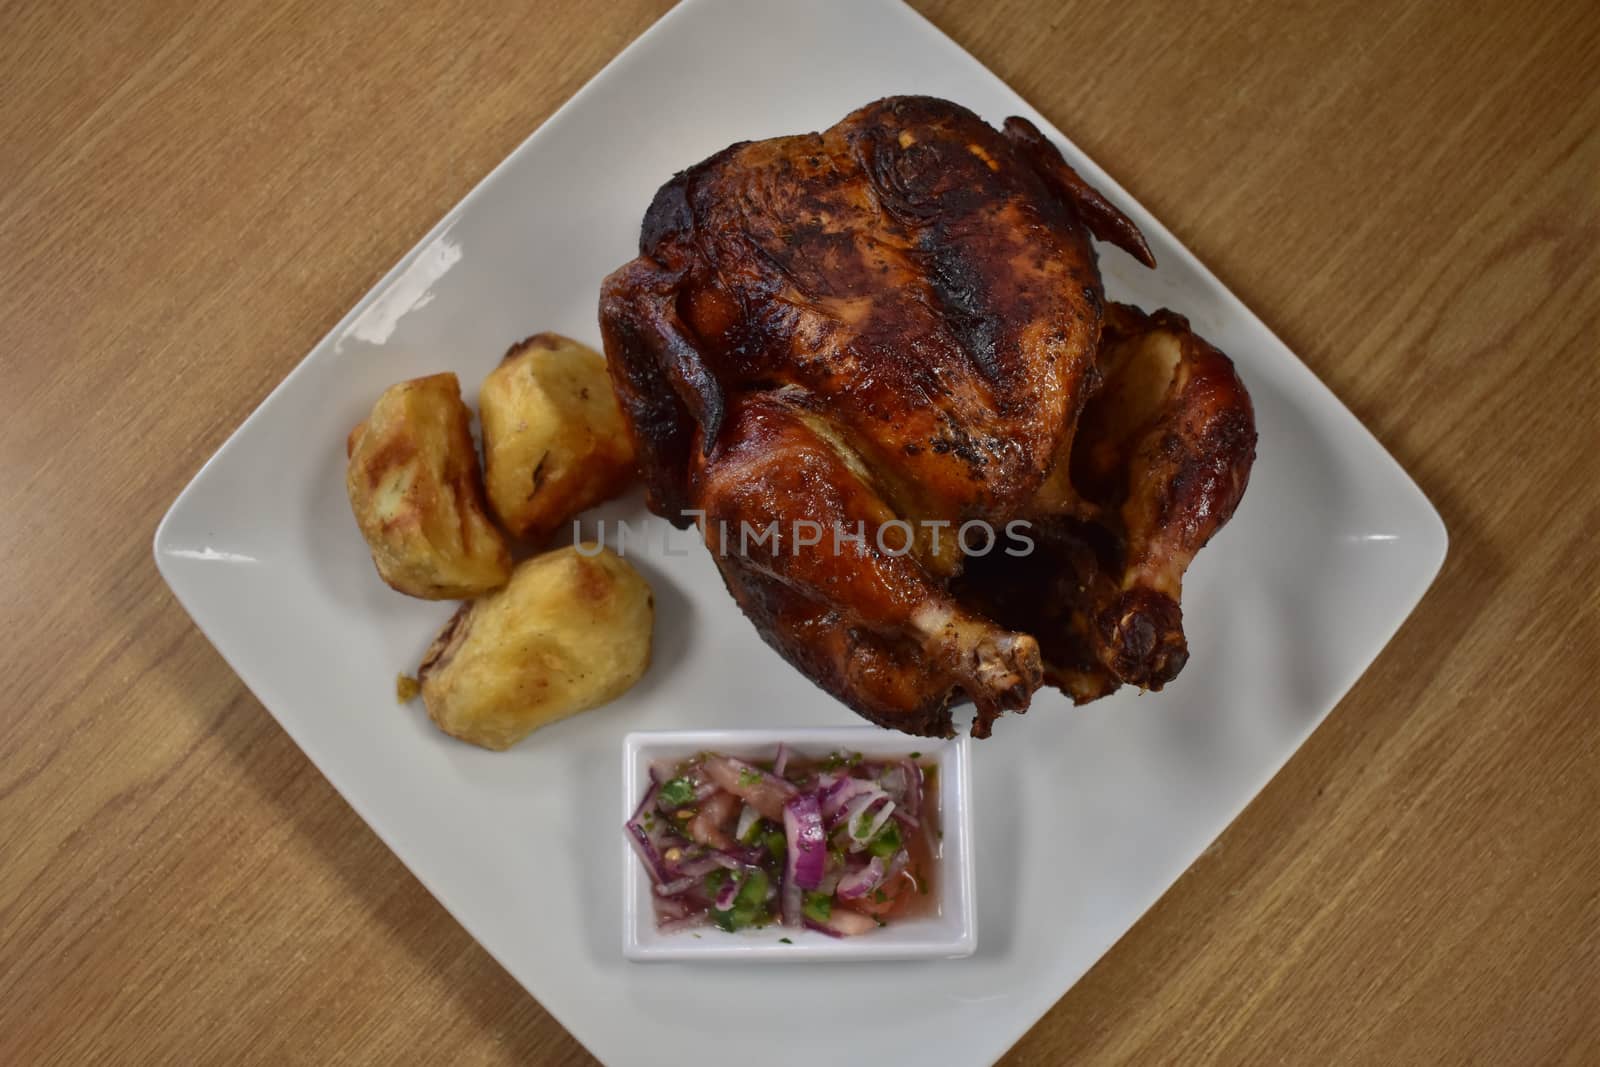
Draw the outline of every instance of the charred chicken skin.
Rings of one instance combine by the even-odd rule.
[[[1139,230],[1070,168],[1053,145],[1020,117],[997,131],[963,108],[935,98],[899,97],[868,104],[825,132],[734,145],[676,176],[659,190],[643,222],[639,256],[604,281],[599,311],[608,364],[654,510],[682,527],[697,519],[731,593],[768,643],[816,683],[875,723],[915,734],[949,735],[952,706],[970,700],[979,737],[1004,710],[1023,711],[1041,684],[1055,684],[1081,703],[1128,684],[1159,690],[1188,658],[1179,604],[1183,574],[1193,556],[1231,515],[1244,490],[1256,443],[1250,400],[1227,358],[1193,334],[1181,316],[1105,303],[1091,236],[1154,266]],[[1021,522],[1033,552],[964,551],[957,533],[966,523],[1004,531]]]

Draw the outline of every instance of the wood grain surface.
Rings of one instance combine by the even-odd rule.
[[[1010,1063],[1600,1063],[1600,446],[1600,9],[1583,0],[1527,5],[1205,0],[1195,3],[918,0],[917,7],[1027,97],[1163,220],[1290,344],[1396,455],[1443,512],[1453,543],[1440,580],[1379,660],[1288,767],[1170,892],[1015,1048]],[[498,2],[347,0],[7,0],[0,8],[0,677],[0,1063],[587,1063],[590,1057],[453,922],[322,779],[190,623],[157,576],[148,547],[156,520],[203,461],[336,320],[474,183],[669,5],[661,0]]]

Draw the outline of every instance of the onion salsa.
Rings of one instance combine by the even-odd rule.
[[[809,928],[834,937],[861,936],[893,922],[936,912],[937,896],[933,882],[939,855],[937,764],[922,765],[918,751],[901,758],[864,759],[859,753],[837,752],[822,758],[808,758],[779,745],[771,760],[745,760],[707,751],[677,764],[652,766],[650,786],[626,826],[630,840],[651,876],[657,927],[663,934],[712,926],[730,932],[768,927]]]

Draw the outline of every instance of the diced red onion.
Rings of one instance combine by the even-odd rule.
[[[906,814],[920,823],[923,789],[924,783],[922,771],[919,765],[912,760],[908,759],[901,762],[908,776],[908,783],[905,795],[905,804]]]
[[[674,878],[686,877],[691,878],[700,878],[716,869],[718,865],[713,857],[699,855],[686,858],[681,857],[675,862],[668,861],[667,868]]]
[[[682,898],[674,896],[655,899],[655,909],[658,919],[673,919],[685,917],[691,912],[689,906]]]
[[[851,798],[840,811],[840,821],[845,825],[853,836],[855,822],[871,807],[887,795],[880,790],[875,789],[870,792],[862,792]]]
[[[642,826],[630,821],[626,828],[630,842],[654,881],[661,882],[668,877],[663,861]]]
[[[698,884],[700,880],[699,876],[684,876],[663,884],[659,884],[655,888],[656,893],[663,897],[670,897],[682,893]]]
[[[892,816],[897,807],[893,800],[886,800],[881,808],[876,812],[866,830],[858,839],[860,847],[865,847],[875,838]]]
[[[852,799],[845,807],[843,818],[847,833],[852,841],[852,851],[859,851],[870,842],[892,815],[896,805],[881,790],[874,794],[862,794]],[[867,815],[874,805],[878,805],[874,813]]]
[[[850,777],[838,779],[822,798],[821,805],[822,814],[829,820],[830,825],[836,824],[849,805],[860,802],[861,798],[886,796],[881,787],[873,783]]]
[[[759,812],[746,802],[742,808],[735,832],[735,839],[742,844],[746,842],[747,836],[760,817]]]
[[[797,794],[784,805],[783,814],[786,837],[786,880],[800,889],[815,889],[821,880],[827,853],[817,798],[811,794]]]
[[[719,850],[711,850],[705,858],[712,865],[712,869],[719,867],[728,870],[738,870],[744,865],[735,857]]]
[[[837,888],[837,896],[842,900],[854,900],[866,896],[881,885],[886,874],[881,859],[874,856],[866,866],[846,873],[839,881]]]
[[[790,756],[790,752],[785,743],[780,742],[776,754],[772,770],[772,774],[778,777],[783,777]]]
[[[689,878],[698,879],[717,869],[738,870],[743,866],[737,859],[725,853],[714,850],[707,850],[684,858],[675,863],[669,861],[664,865],[672,878]]]
[[[743,874],[729,876],[720,887],[713,902],[716,909],[725,911],[732,908],[745,879]]]
[[[768,858],[763,848],[759,847],[739,848],[727,854],[741,867],[761,866],[766,858]]]
[[[669,813],[674,810],[668,803],[665,797],[660,794],[659,786],[666,783],[662,782],[653,782],[650,793],[654,798],[654,802],[652,806],[659,812]]]
[[[630,825],[640,820],[642,816],[655,798],[658,791],[658,784],[653,780],[628,821]]]
[[[668,882],[678,875],[665,860],[663,845],[670,836],[665,831],[665,821],[654,817],[655,829],[647,828],[643,820],[656,798],[658,787],[653,783],[641,800],[640,804],[626,825],[630,841],[652,877],[658,884]]]

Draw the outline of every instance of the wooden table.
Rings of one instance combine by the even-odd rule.
[[[1399,458],[1443,512],[1453,543],[1439,582],[1378,662],[1274,783],[1140,924],[1016,1046],[1013,1063],[1600,1063],[1600,639],[1600,372],[1600,11],[1581,0],[1527,6],[1236,2],[1051,4],[1041,0],[916,5],[1053,119],[1162,219],[1289,343]],[[589,1057],[438,906],[322,779],[193,627],[157,578],[148,547],[156,520],[205,458],[337,319],[473,184],[668,5],[660,0],[506,2],[15,0],[0,11],[0,591],[0,1061],[584,1063]]]

